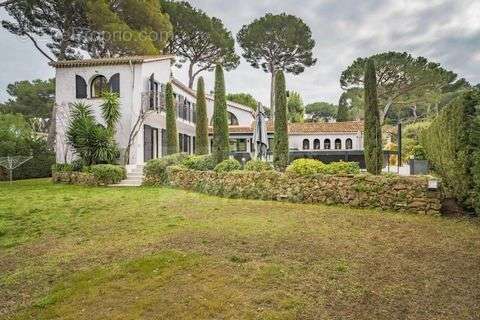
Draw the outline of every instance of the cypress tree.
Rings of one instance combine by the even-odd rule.
[[[336,119],[337,122],[343,122],[348,121],[348,105],[347,100],[346,93],[342,93],[341,98],[340,96],[339,102]]]
[[[213,146],[212,153],[217,164],[228,158],[229,154],[229,143],[228,120],[226,99],[224,78],[223,69],[220,65],[217,65],[215,71],[215,79],[214,102],[213,125]]]
[[[287,119],[287,110],[286,87],[283,71],[277,71],[275,77],[275,100],[274,123],[274,132],[273,161],[276,168],[283,171],[287,166],[289,162],[289,151]]]
[[[196,128],[195,151],[197,155],[208,154],[208,124],[206,104],[205,91],[204,82],[203,77],[200,77],[197,82],[196,111]]]
[[[178,144],[178,137],[176,125],[176,112],[173,95],[173,90],[170,81],[166,86],[166,128],[167,150],[167,154],[171,154],[178,153],[179,149]]]
[[[364,82],[365,80],[365,110],[364,121],[365,125],[364,132],[364,153],[367,170],[368,172],[376,175],[380,174],[383,166],[382,136],[380,122],[380,116],[378,107],[377,90],[375,67],[373,60],[369,59],[366,64],[365,69]]]

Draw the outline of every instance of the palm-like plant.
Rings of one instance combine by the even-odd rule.
[[[118,110],[118,102],[116,107],[109,101],[102,105],[102,114],[106,123],[106,127],[96,122],[95,118],[92,113],[91,106],[83,103],[76,103],[72,105],[71,117],[71,121],[66,134],[68,143],[72,146],[78,156],[88,165],[100,163],[112,163],[119,157],[119,150],[114,140],[114,129],[120,117]]]
[[[101,106],[101,111],[102,115],[107,127],[114,135],[115,131],[115,127],[119,120],[121,116],[120,109],[119,97],[118,93],[108,91],[104,91],[102,95],[103,103]]]

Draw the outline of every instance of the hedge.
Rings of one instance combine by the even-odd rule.
[[[342,161],[325,164],[319,160],[309,159],[296,159],[287,167],[287,171],[298,174],[298,175],[307,176],[318,174],[360,174],[360,169],[358,162],[344,162]]]
[[[145,177],[144,181],[144,185],[163,185],[168,182],[167,167],[174,165],[180,164],[187,158],[187,154],[183,153],[178,153],[162,157],[164,158],[155,159],[148,161],[144,168],[144,173]]]
[[[180,166],[172,166],[167,169],[169,182],[171,186],[218,196],[233,198],[276,200],[304,203],[342,204],[354,207],[365,207],[414,212],[425,214],[438,214],[442,195],[441,191],[429,191],[427,187],[428,183],[428,177],[404,177],[392,175],[384,175],[376,176],[368,174],[352,175],[323,175],[303,176],[289,172],[267,171],[260,172],[246,171],[219,172],[190,170]]]
[[[473,209],[480,214],[480,92],[472,90],[452,101],[434,120],[431,125],[420,133],[420,143],[424,148],[427,158],[430,162],[434,171],[440,175],[448,194],[454,197],[467,209]]]
[[[126,172],[125,168],[117,165],[103,164],[86,167],[81,171],[73,171],[73,166],[69,164],[57,164],[52,167],[52,180],[57,183],[60,182],[65,183],[96,186],[115,184],[126,178]]]

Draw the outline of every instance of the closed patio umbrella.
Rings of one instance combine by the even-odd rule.
[[[268,142],[266,117],[265,112],[262,105],[259,103],[255,119],[255,124],[253,137],[253,141],[255,150],[254,157],[261,160],[266,160],[267,158]]]

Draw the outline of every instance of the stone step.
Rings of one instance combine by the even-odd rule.
[[[127,175],[127,179],[131,178],[142,179],[143,177],[143,173],[130,173],[128,174]]]

